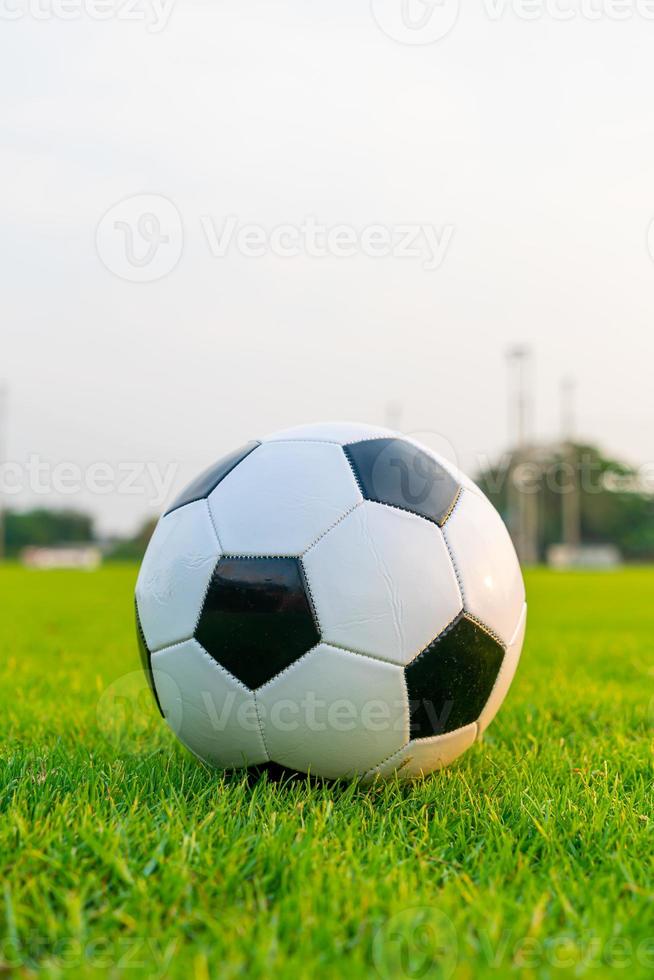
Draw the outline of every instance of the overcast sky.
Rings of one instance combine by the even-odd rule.
[[[133,476],[137,492],[127,492],[128,469],[146,461],[172,492],[212,459],[259,434],[304,421],[349,418],[383,425],[388,420],[451,451],[465,467],[504,448],[509,435],[505,352],[515,342],[534,348],[534,434],[548,439],[559,432],[559,379],[577,377],[577,431],[636,463],[650,459],[654,413],[651,374],[654,349],[654,266],[647,235],[654,213],[654,25],[643,0],[621,0],[629,19],[617,20],[609,0],[554,0],[533,20],[524,19],[534,4],[489,0],[471,3],[375,0],[163,2],[165,6],[106,4],[102,21],[89,0],[66,0],[77,19],[66,20],[53,0],[0,0],[0,224],[2,353],[0,371],[9,391],[7,458],[14,464],[8,505],[63,504],[94,509],[104,530],[128,530],[162,505],[150,476]],[[50,492],[34,493],[37,463],[41,482]],[[83,488],[75,491],[75,465]]]

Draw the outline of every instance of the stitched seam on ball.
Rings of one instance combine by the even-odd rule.
[[[301,554],[289,554],[269,555],[258,553],[239,553],[228,552],[220,555],[221,559],[230,560],[246,559],[251,560],[290,560],[297,561],[301,559]]]
[[[457,506],[462,496],[463,492],[463,489],[460,485],[455,497],[444,517],[440,523],[441,531],[445,526],[447,522],[448,522]]]
[[[473,721],[465,725],[461,725],[457,728],[450,731],[440,733],[422,738],[419,737],[409,740],[415,743],[425,744],[427,743],[436,742],[447,737],[448,738],[467,729],[472,725],[477,726],[477,722]]]
[[[197,640],[195,642],[202,653],[218,671],[229,679],[235,682],[237,686],[245,692],[248,696],[252,696],[263,747],[268,760],[271,761],[270,756],[263,732],[263,728],[256,701],[255,693],[244,685],[241,681],[215,660],[204,648]]]
[[[224,556],[220,555],[216,558],[212,571],[203,593],[202,598],[196,618],[192,636],[194,638],[197,631],[207,598],[209,590],[211,586],[216,569],[219,562]]]
[[[150,650],[151,654],[157,653],[180,646],[194,639],[195,628],[192,633],[189,635],[173,642],[166,643],[161,646],[154,647]]]
[[[521,627],[523,619],[526,618],[527,606],[527,602],[523,601],[520,615],[518,621],[511,638],[507,646],[512,646],[515,642]]]
[[[349,445],[353,444],[343,445],[342,450],[347,461],[357,486],[363,498],[365,498],[365,493],[358,469],[349,450]]]
[[[222,553],[223,550],[222,545],[212,510],[209,504],[208,498],[204,498],[208,513],[210,522],[215,535],[219,550]]]
[[[295,439],[291,438],[277,439],[269,439],[262,443],[262,445],[271,445],[281,443],[304,443],[336,445],[344,449],[348,446],[367,441],[376,441],[395,437],[389,433],[379,435],[375,435],[363,436],[343,442],[333,439]]]
[[[343,652],[348,653],[356,657],[364,657],[378,663],[383,663],[390,667],[394,667],[402,671],[404,677],[403,665],[401,665],[382,660],[373,656],[355,651],[349,648],[339,646],[321,638],[320,642],[304,653],[301,657],[294,661],[272,677],[262,685],[255,690],[260,692],[269,686],[271,683],[290,671],[321,646],[329,647],[339,652]],[[408,694],[407,697],[407,713],[409,709],[408,706]]]
[[[134,600],[136,626],[142,645],[146,652],[148,665],[149,674],[148,678],[151,682],[153,692],[155,701],[161,715],[165,718],[165,714],[161,705],[158,691],[156,685],[153,671],[152,658],[153,651],[149,646],[145,636],[138,607],[138,600],[135,593]]]
[[[425,646],[420,651],[406,666],[409,666],[414,664],[424,656],[433,646],[447,635],[464,617],[465,613],[461,611],[446,625],[444,629]]]
[[[430,643],[425,646],[415,658],[405,666],[413,665],[423,657],[434,645],[438,643],[461,621],[465,619],[475,625],[486,633],[491,638],[501,646],[506,654],[507,647],[499,636],[481,621],[464,610],[457,615]]]
[[[299,557],[303,559],[313,547],[332,530],[350,515],[365,502],[364,499],[358,501],[327,528],[303,551]]]
[[[412,743],[425,743],[441,739],[446,735],[452,735],[470,726],[468,725],[452,730],[452,732],[443,733],[423,739],[409,738],[409,741],[398,750],[369,770],[364,774],[364,778],[371,774],[376,774],[380,775],[378,771],[381,766],[391,762],[394,757],[402,752]],[[394,773],[400,773],[402,769],[410,763],[412,756],[409,754],[401,766],[397,767]],[[476,741],[479,735],[479,727],[478,722],[469,723],[475,726],[475,737],[472,744]]]
[[[338,650],[345,652],[352,653],[356,656],[362,656],[380,663],[386,663],[390,666],[400,667],[401,671],[401,682],[403,686],[404,730],[408,736],[407,741],[403,743],[400,747],[388,756],[384,758],[362,774],[361,778],[365,779],[371,774],[376,772],[378,768],[390,761],[393,757],[403,751],[407,746],[411,740],[410,731],[410,709],[408,691],[405,672],[399,665],[390,663],[368,655],[332,644],[326,643],[325,645],[331,646]],[[408,759],[403,765],[408,764]],[[400,766],[397,771],[402,768]]]
[[[363,779],[370,775],[381,775],[378,770],[389,762],[390,762],[408,747],[411,741],[410,737],[402,746],[376,764],[364,773]],[[405,767],[410,762],[410,758],[407,758],[400,767],[396,768],[395,772],[399,772],[401,768]]]
[[[262,719],[259,711],[259,707],[256,696],[256,692],[252,692],[259,729],[264,750],[269,762],[273,760],[265,737]]]
[[[480,713],[479,717],[475,723],[477,726],[477,732],[476,739],[479,735],[479,720],[486,709],[492,697],[495,690],[499,685],[502,678],[507,669],[507,650],[505,650],[501,665],[492,688]],[[499,710],[500,704],[497,710]]]
[[[236,677],[211,656],[197,640],[194,641],[204,656],[219,672],[223,674],[229,679],[235,682],[237,686],[249,695],[253,695],[254,692],[244,684]]]
[[[403,507],[399,505],[388,503],[384,501],[373,498],[365,498],[368,502],[377,504],[381,506],[396,510],[404,514],[407,514],[414,518],[425,521],[431,525],[442,529],[441,525],[438,520],[427,516],[416,511],[408,507]]]
[[[404,706],[405,710],[404,712],[405,730],[410,741],[411,735],[411,713],[409,699],[408,685],[405,670],[402,670],[402,682],[404,690]]]
[[[340,651],[352,654],[357,657],[361,657],[372,660],[376,663],[381,663],[403,670],[406,665],[402,663],[391,661],[382,657],[355,649],[350,646],[345,646],[324,637],[323,643],[328,646]]]
[[[404,436],[392,433],[390,430],[389,432],[379,435],[373,435],[363,436],[359,438],[350,440],[347,443],[341,444],[345,450],[346,446],[356,445],[363,442],[398,439],[404,439]]]
[[[298,439],[286,438],[284,439],[271,439],[262,444],[265,445],[288,444],[306,444],[329,445],[342,446],[342,443],[329,439]]]
[[[321,645],[322,641],[321,641],[309,649],[300,657],[285,667],[263,684],[256,688],[256,692],[262,692],[274,682],[292,670],[297,665],[305,659]]]
[[[498,687],[503,676],[509,668],[507,663],[508,653],[515,642],[522,623],[523,616],[525,615],[526,603],[524,603],[518,623],[511,640],[506,646],[504,650],[504,655],[495,681],[482,711],[482,714],[491,699],[496,688]],[[520,653],[515,663],[515,668],[517,669]],[[477,737],[479,736],[479,719],[476,723],[478,728]]]
[[[319,536],[302,554],[302,558],[310,550],[328,533],[359,507],[365,504],[372,504],[381,507],[395,510],[406,516],[421,522],[427,522],[429,525],[438,527],[441,531],[440,525],[434,520],[407,508],[399,507],[399,506],[363,496],[363,499],[359,501],[354,505],[323,532]]]
[[[507,645],[497,633],[493,629],[489,627],[481,620],[472,614],[464,610],[463,617],[477,626],[490,637],[496,641],[506,652]]]
[[[322,631],[314,596],[311,588],[307,571],[304,565],[303,559],[300,556],[297,560],[306,595],[318,634],[320,639],[322,639]]]
[[[445,527],[441,527],[441,531],[450,559],[454,572],[461,596],[463,608],[465,611],[466,599],[462,578],[449,541],[447,535]]]
[[[165,646],[157,648],[155,651],[153,648],[152,653],[159,653],[169,649],[174,649],[185,644],[186,643],[190,642],[194,639],[192,635],[190,637],[167,644]]]
[[[476,721],[446,733],[443,733],[423,739],[416,738],[410,739],[399,749],[367,771],[362,778],[366,778],[371,775],[381,775],[379,772],[380,767],[392,761],[395,756],[397,756],[412,744],[435,742],[445,736],[451,736],[473,725],[475,728],[475,736],[471,745],[476,741],[479,736],[479,725]],[[408,755],[400,767],[396,768],[395,773],[400,773],[411,761],[413,755]]]

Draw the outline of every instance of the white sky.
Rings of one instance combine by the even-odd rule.
[[[161,469],[175,464],[175,489],[222,452],[270,430],[305,421],[349,418],[383,425],[388,401],[402,403],[401,428],[450,444],[464,467],[507,444],[506,348],[517,341],[534,347],[535,434],[546,438],[558,433],[558,385],[564,373],[578,378],[577,431],[636,463],[650,459],[654,413],[651,374],[654,349],[654,263],[648,251],[648,227],[654,216],[654,22],[625,0],[630,19],[618,22],[606,6],[597,21],[584,16],[579,0],[557,0],[575,16],[563,22],[548,12],[529,22],[500,0],[464,4],[452,31],[433,44],[402,44],[382,32],[365,0],[219,0],[204,4],[178,0],[164,29],[153,33],[142,20],[36,19],[27,0],[0,0],[0,229],[2,354],[0,368],[10,400],[7,457],[22,466],[31,453],[52,464],[149,462]],[[440,268],[425,270],[423,258],[246,256],[233,248],[221,259],[210,254],[200,216],[210,216],[219,231],[227,215],[269,230],[280,224],[300,225],[310,215],[329,226],[424,224],[453,230]],[[97,223],[112,205],[138,194],[164,195],[181,213],[184,246],[178,263],[166,277],[147,283],[125,281],[106,269],[96,252]],[[131,530],[153,507],[152,495],[120,492],[35,495],[26,491],[7,500],[8,505],[61,504],[94,509],[104,530]],[[381,18],[397,16],[402,0],[372,0]],[[13,21],[1,15],[20,5],[23,15]],[[422,0],[411,0],[411,13],[426,13]]]

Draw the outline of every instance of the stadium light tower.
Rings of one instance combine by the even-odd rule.
[[[509,525],[520,561],[533,565],[538,559],[538,519],[537,494],[533,488],[521,484],[520,471],[523,464],[529,464],[532,411],[531,350],[528,346],[517,345],[507,351],[510,385],[509,412],[509,429],[512,446],[512,463],[509,475],[508,495]]]
[[[581,540],[580,500],[577,464],[577,455],[574,444],[575,419],[574,414],[576,384],[573,378],[567,377],[561,380],[561,421],[562,451],[564,459],[568,465],[570,479],[561,494],[562,534],[564,543],[571,547],[577,547]]]
[[[525,346],[516,346],[509,349],[507,356],[512,383],[510,395],[510,431],[514,445],[519,449],[523,449],[528,440],[531,417],[531,403],[529,377],[531,362],[531,349]]]

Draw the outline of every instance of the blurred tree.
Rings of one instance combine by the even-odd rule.
[[[107,559],[118,561],[140,561],[144,554],[157,522],[157,518],[152,518],[145,521],[133,537],[124,539],[116,542],[114,546],[107,554]]]
[[[5,512],[6,553],[10,557],[15,557],[22,548],[32,545],[39,546],[51,546],[60,544],[87,543],[95,540],[95,534],[93,518],[84,513],[73,510],[52,510],[41,508],[23,512]]]
[[[654,559],[654,493],[634,468],[603,455],[597,447],[580,443],[573,446],[529,447],[519,454],[509,455],[477,477],[478,483],[511,527],[510,503],[511,499],[510,486],[518,486],[518,492],[533,494],[537,500],[539,557],[543,560],[548,547],[563,540],[562,513],[562,493],[578,492],[579,496],[581,541],[587,544],[609,543],[618,546],[626,560],[645,561]]]

